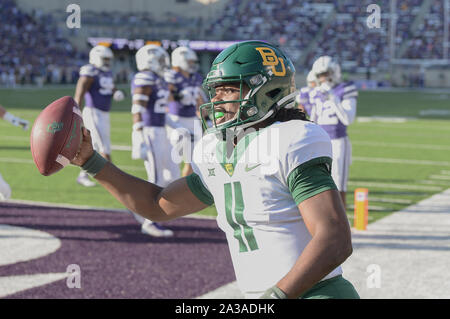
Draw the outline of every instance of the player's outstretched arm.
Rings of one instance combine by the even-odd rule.
[[[180,179],[163,188],[128,174],[122,171],[111,163],[107,162],[95,176],[95,179],[117,199],[130,210],[144,217],[153,221],[165,221],[200,211],[208,206],[202,202],[193,194],[188,186],[185,178]],[[71,163],[78,166],[82,166],[92,159],[95,154],[93,150],[89,131],[83,127],[83,140],[79,151]]]
[[[6,111],[6,109],[2,106],[0,104],[0,118],[2,118],[7,121],[16,126],[22,127],[23,130],[28,130],[29,126],[29,121],[25,120],[14,115]]]

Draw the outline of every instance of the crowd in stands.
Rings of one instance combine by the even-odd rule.
[[[302,2],[290,0],[260,1],[251,1],[241,2],[237,0],[231,0],[224,13],[211,27],[210,33],[220,36],[225,40],[230,40],[243,39],[241,40],[253,39],[266,40],[279,45],[284,48],[294,61],[298,62],[301,58],[302,54],[312,41],[319,31],[330,10],[330,6],[315,6],[308,2]]]
[[[58,83],[72,81],[74,70],[77,64],[86,59],[86,54],[76,50],[69,41],[62,37],[60,31],[52,21],[52,16],[36,9],[30,14],[24,12],[19,9],[13,0],[1,0],[0,6],[0,84],[13,87],[17,84],[36,83],[41,81],[53,83]]]
[[[99,11],[83,10],[82,22],[84,27],[89,28],[90,36],[97,37],[131,38],[160,39],[165,38],[174,39],[194,39],[202,37],[203,16],[193,17],[188,17],[177,14],[173,12],[166,12],[156,17],[150,12],[131,12],[109,11]]]
[[[322,55],[329,55],[337,58],[341,63],[343,68],[351,72],[357,71],[360,68],[385,68],[389,62],[388,39],[388,22],[385,16],[382,16],[379,26],[372,24],[370,28],[368,25],[368,18],[371,13],[367,13],[367,8],[374,0],[363,0],[359,2],[347,0],[340,1],[334,1],[335,14],[331,20],[326,25],[321,36],[318,37],[317,46],[315,50],[310,52],[304,64],[306,67],[312,64],[315,59]],[[377,3],[380,7],[380,13],[389,11],[389,0],[377,1]],[[376,23],[376,20],[370,20],[371,23]]]
[[[425,16],[424,20],[412,34],[410,34],[407,44],[407,50],[403,58],[416,59],[442,59],[444,55],[443,36],[444,38],[444,4],[442,0],[433,0],[431,6],[429,13]]]
[[[83,10],[82,27],[88,27],[89,36],[157,39],[249,40],[254,39],[265,40],[279,45],[286,50],[297,67],[307,69],[318,56],[326,54],[337,57],[345,71],[374,72],[388,68],[390,59],[389,44],[390,0],[311,0],[307,1],[279,0],[249,1],[229,0],[224,10],[212,22],[202,17],[184,17],[172,12],[157,16],[147,12],[131,13],[112,11],[98,12]],[[19,8],[14,0],[0,0],[0,85],[13,86],[17,84],[38,83],[76,83],[79,67],[88,61],[88,50],[79,51],[68,40],[67,30],[61,30],[53,20],[62,18],[55,13],[38,11],[25,12]],[[396,35],[396,58],[411,59],[443,59],[443,49],[444,0],[431,0],[431,7],[422,13],[425,1],[420,0],[397,0]],[[368,28],[367,23],[367,7],[374,2],[381,7],[381,22],[379,28]],[[118,73],[118,80],[125,82],[131,72],[129,65],[122,65]],[[81,31],[71,30],[73,36]]]
[[[362,72],[368,68],[374,71],[388,68],[390,59],[389,45],[390,11],[390,0],[363,0],[359,1],[349,0],[325,0],[295,1],[291,0],[247,1],[242,6],[238,0],[231,0],[229,5],[223,16],[219,18],[211,28],[213,34],[217,34],[228,40],[237,39],[263,39],[282,45],[293,58],[297,65],[308,68],[319,55],[327,54],[339,58],[345,70]],[[443,0],[433,0],[429,12],[424,15],[423,23],[413,28],[413,23],[421,11],[424,0],[397,0],[396,5],[396,48],[400,49],[406,42],[405,47],[395,58],[418,58],[443,59],[443,31],[444,15]],[[369,28],[366,23],[371,12],[366,12],[369,4],[376,4],[380,7],[381,21],[379,28]],[[314,50],[307,50],[312,41]]]

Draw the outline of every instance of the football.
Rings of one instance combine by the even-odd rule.
[[[39,171],[42,175],[47,176],[54,174],[69,164],[76,154],[82,139],[82,127],[83,123],[80,109],[72,97],[66,96],[53,102],[40,112],[33,125],[30,139],[32,156]]]

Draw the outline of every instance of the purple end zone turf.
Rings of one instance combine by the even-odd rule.
[[[156,238],[140,233],[140,226],[130,214],[102,211],[67,209],[7,203],[0,203],[0,224],[24,227],[47,232],[60,239],[62,245],[56,252],[38,259],[8,265],[0,266],[0,276],[26,275],[52,273],[65,273],[69,264],[78,264],[81,270],[81,288],[68,288],[65,279],[10,295],[5,298],[171,298],[175,299],[194,298],[235,280],[234,274],[225,236],[214,220],[183,218],[163,224],[173,230],[176,236],[170,238]]]

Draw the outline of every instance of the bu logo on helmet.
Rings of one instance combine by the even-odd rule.
[[[259,51],[263,60],[263,65],[271,66],[272,71],[275,76],[285,76],[286,72],[283,58],[277,56],[274,51],[273,49],[266,47],[257,47],[259,48],[254,48]],[[276,69],[279,64],[281,64],[281,70],[279,71]]]

